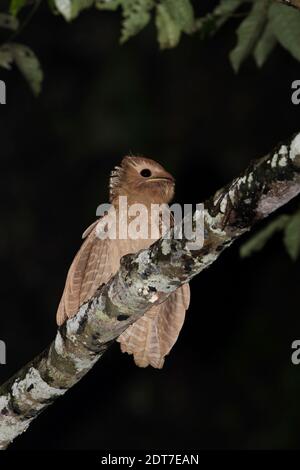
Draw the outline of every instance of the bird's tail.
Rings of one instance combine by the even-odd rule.
[[[183,324],[185,317],[185,313],[189,305],[190,293],[188,283],[178,289],[168,297],[166,301],[153,307],[149,310],[138,320],[127,329],[117,340],[120,344],[122,352],[133,354],[135,363],[140,367],[146,367],[149,365],[156,368],[162,368],[164,363],[165,357],[171,350],[177,339]]]

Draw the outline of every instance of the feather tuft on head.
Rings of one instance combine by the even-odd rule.
[[[110,180],[110,202],[114,201],[119,196],[127,196],[131,201],[138,202],[168,203],[173,198],[175,181],[171,174],[166,171],[160,164],[153,160],[143,157],[131,156],[127,156],[123,158],[120,166],[117,166],[112,170]]]

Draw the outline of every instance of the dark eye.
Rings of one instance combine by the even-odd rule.
[[[142,176],[146,178],[150,177],[152,173],[151,172],[149,169],[144,169],[140,172],[141,176]]]

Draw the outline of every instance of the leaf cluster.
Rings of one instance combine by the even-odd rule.
[[[156,26],[158,43],[161,49],[173,48],[179,44],[183,34],[189,35],[193,34],[203,39],[215,34],[227,21],[233,18],[238,18],[237,39],[236,45],[229,55],[233,68],[237,72],[245,60],[252,55],[259,67],[263,65],[278,43],[291,53],[294,58],[300,61],[300,10],[282,4],[277,0],[220,0],[217,6],[209,13],[201,17],[196,17],[194,6],[197,0],[48,0],[48,4],[52,13],[61,16],[68,22],[76,19],[83,10],[91,9],[121,11],[122,17],[120,40],[122,44],[140,32],[153,20]],[[40,92],[43,75],[39,62],[35,54],[28,47],[12,41],[10,37],[0,47],[0,67],[10,68],[14,63],[20,70],[36,95]],[[11,30],[13,39],[19,34],[28,19],[39,5],[42,0],[10,0],[8,11],[0,12],[0,30]]]
[[[281,215],[276,218],[264,228],[251,237],[240,249],[240,253],[243,258],[250,256],[256,252],[261,251],[272,237],[279,232],[282,236],[283,243],[286,250],[292,260],[295,261],[299,258],[300,252],[300,209],[291,215]]]

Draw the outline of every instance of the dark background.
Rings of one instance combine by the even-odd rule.
[[[279,46],[260,72],[250,59],[236,77],[228,61],[228,53],[234,44],[237,20],[232,20],[215,38],[202,41],[196,37],[185,37],[175,50],[159,52],[153,25],[122,47],[118,43],[120,20],[117,13],[85,12],[71,25],[42,7],[18,40],[32,47],[40,58],[45,74],[43,94],[36,100],[17,71],[0,71],[0,78],[7,82],[7,105],[0,108],[1,155],[0,159],[1,223],[0,249],[1,267],[1,297],[0,338],[7,343],[7,366],[0,366],[0,380],[4,380],[43,349],[55,335],[55,314],[68,268],[81,242],[81,233],[94,219],[97,205],[108,200],[108,172],[129,152],[151,156],[161,163],[177,177],[176,202],[193,203],[202,201],[244,169],[252,158],[263,155],[279,142],[299,130],[300,107],[291,104],[291,82],[300,78],[300,65]],[[162,371],[136,368],[131,357],[121,354],[117,343],[81,382],[41,415],[9,449],[164,449],[168,448],[227,449],[299,448],[300,403],[300,369],[291,364],[291,342],[300,338],[299,297],[299,263],[292,263],[285,252],[278,235],[262,253],[244,261],[240,259],[238,242],[209,269],[191,282],[192,301],[182,333]],[[290,212],[299,199],[283,209]]]

